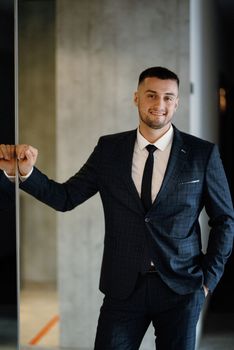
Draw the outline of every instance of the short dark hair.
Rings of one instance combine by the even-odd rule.
[[[141,73],[139,77],[138,83],[138,87],[146,78],[151,77],[155,77],[164,80],[174,80],[178,83],[177,84],[179,88],[179,79],[177,75],[173,72],[166,68],[158,66],[154,67],[152,67],[148,68]]]

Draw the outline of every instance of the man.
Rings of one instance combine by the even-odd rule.
[[[151,321],[155,329],[157,350],[193,350],[195,345],[196,326],[201,308],[208,292],[212,292],[219,281],[232,248],[233,240],[234,217],[230,194],[217,147],[210,143],[181,132],[172,125],[172,118],[178,106],[179,79],[176,74],[163,67],[152,67],[141,73],[137,90],[134,100],[139,112],[139,126],[137,130],[101,137],[95,149],[80,171],[63,184],[50,180],[34,166],[37,156],[37,150],[31,146],[19,145],[16,149],[19,171],[22,177],[21,188],[57,210],[64,211],[71,210],[99,191],[103,203],[105,218],[105,240],[100,282],[100,289],[105,295],[99,318],[94,350],[137,350]],[[211,228],[208,247],[205,256],[201,250],[201,237],[198,217],[204,206],[210,218],[209,223]]]
[[[14,208],[15,204],[15,186],[9,183],[9,182],[4,175],[3,171],[0,171],[0,211],[3,211],[8,210]],[[5,145],[1,144],[0,147],[0,169],[2,170],[6,169],[8,171],[9,175],[14,175],[15,173],[15,146],[11,145]]]

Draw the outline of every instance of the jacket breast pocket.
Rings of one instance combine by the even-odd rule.
[[[184,210],[187,206],[191,206],[195,209],[196,206],[199,205],[203,192],[203,186],[201,181],[197,179],[193,179],[187,181],[179,182],[174,191],[172,194],[172,196],[174,200],[177,204],[177,206],[181,206]]]
[[[199,193],[201,191],[202,187],[201,181],[198,179],[190,179],[192,180],[183,181],[179,182],[178,186],[177,188],[179,192],[187,194]]]
[[[186,215],[186,209],[188,209],[197,210],[197,206],[199,205],[201,199],[202,193],[202,185],[201,181],[197,181],[193,180],[194,181],[193,183],[192,180],[188,182],[180,182],[175,186],[173,190],[170,194],[167,200],[171,203],[170,204],[171,209],[174,209],[175,214],[181,212],[185,215]]]

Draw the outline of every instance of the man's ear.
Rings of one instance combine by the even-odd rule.
[[[137,107],[138,105],[138,92],[135,92],[134,95],[134,103]]]

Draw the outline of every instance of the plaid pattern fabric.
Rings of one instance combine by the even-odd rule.
[[[225,263],[231,252],[233,243],[234,221],[233,208],[227,182],[217,147],[211,143],[181,132],[174,127],[174,138],[167,169],[162,186],[150,210],[146,214],[143,207],[131,176],[131,170],[133,151],[136,138],[136,130],[101,137],[95,149],[85,164],[76,174],[63,184],[50,180],[36,168],[28,179],[19,185],[22,189],[57,210],[64,211],[73,209],[99,191],[102,200],[105,216],[105,240],[100,282],[100,290],[108,295],[121,299],[126,298],[134,288],[140,268],[146,243],[151,252],[152,258],[160,276],[167,285],[178,294],[187,294],[199,288],[204,283],[212,292],[222,275]],[[201,239],[198,218],[204,206],[210,218],[209,222],[211,229],[208,248],[205,256],[201,250]]]

